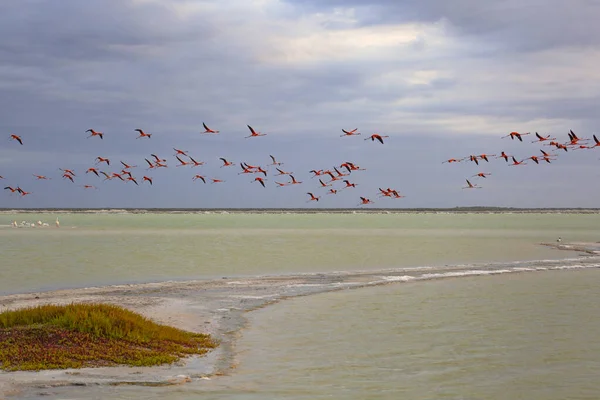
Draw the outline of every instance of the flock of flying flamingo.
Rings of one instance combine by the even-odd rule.
[[[357,183],[351,181],[350,174],[366,170],[350,160],[328,169],[314,169],[309,171],[319,184],[317,189],[307,192],[307,202],[319,202],[322,196],[314,194],[321,189],[327,189],[326,194],[335,195],[346,189],[356,189]],[[154,179],[149,172],[134,175],[137,165],[121,160],[113,161],[107,156],[97,156],[94,161],[94,165],[81,172],[88,176],[92,174],[98,179],[105,181],[118,180],[125,183],[130,182],[136,185],[144,184],[153,185]],[[271,162],[264,167],[259,165],[251,165],[246,162],[239,162],[238,175],[247,174],[255,177],[251,182],[266,187],[268,174],[282,178],[274,178],[275,187],[285,187],[304,183],[296,179],[293,172],[284,170],[283,163],[278,161],[274,156],[270,155]],[[205,161],[197,161],[185,150],[173,148],[173,156],[177,163],[175,167],[199,167],[205,165]],[[145,171],[154,171],[161,168],[168,168],[167,159],[153,153],[144,158]],[[81,178],[73,169],[60,167],[61,178],[74,184]],[[399,199],[404,197],[395,188],[379,188],[378,196]],[[214,184],[223,183],[223,179],[211,177],[201,174],[190,175],[191,180]],[[3,188],[11,193],[23,197],[34,193],[24,189],[19,185],[12,185]],[[104,140],[106,134],[89,128],[87,139]],[[374,133],[363,139],[384,144],[384,139],[390,136]],[[136,139],[150,140],[153,134],[138,128],[133,130],[137,133]],[[250,134],[244,138],[255,138],[267,135],[247,125]],[[234,168],[238,164],[223,157],[219,157],[222,167]],[[375,202],[364,195],[359,195],[357,206],[372,204]],[[23,146],[27,143],[20,135],[10,134],[9,139]],[[362,135],[356,129],[348,130],[342,129],[343,134],[339,137]],[[204,131],[200,134],[216,135],[221,131],[212,129],[203,123]],[[32,180],[49,180],[53,178],[46,175],[33,174]],[[84,189],[98,189],[97,185],[87,183],[80,186]],[[108,168],[117,166],[117,171],[108,172]],[[5,179],[1,174],[0,179]]]
[[[443,163],[458,163],[464,161],[472,162],[479,166],[480,161],[488,163],[490,158],[502,159],[510,166],[522,166],[527,165],[527,160],[531,160],[536,164],[545,163],[549,164],[558,158],[558,153],[549,152],[539,148],[541,154],[535,154],[518,160],[514,155],[506,154],[504,150],[499,154],[482,154],[476,155],[472,154],[461,158],[453,158],[443,161]],[[543,136],[535,131],[535,139],[530,143],[539,143],[553,147],[557,151],[561,150],[568,153],[569,149],[575,150],[592,149],[600,146],[600,142],[594,134],[592,139],[584,139],[580,138],[571,130],[568,131],[568,140],[562,143],[550,135]],[[515,132],[511,132],[507,135],[502,137],[523,142],[523,136],[530,135],[532,132],[523,133]],[[462,189],[479,189],[483,187],[478,184],[472,183],[467,177],[466,184]],[[485,178],[492,174],[485,172],[479,172],[470,178]],[[593,139],[594,145],[588,144]]]
[[[306,192],[308,202],[318,202],[323,197],[316,191],[325,189],[327,195],[335,195],[346,189],[355,190],[357,183],[353,182],[351,174],[366,170],[353,162],[347,161],[328,169],[313,169],[309,171],[318,183],[316,190]],[[85,175],[92,174],[103,181],[116,180],[137,185],[144,184],[153,185],[154,180],[150,172],[134,175],[138,166],[122,160],[112,160],[108,157],[96,156],[93,165],[82,171]],[[241,168],[236,175],[250,175],[255,178],[249,182],[267,187],[268,175],[273,175],[275,187],[285,187],[304,183],[296,179],[292,171],[286,171],[282,163],[270,154],[271,162],[264,167],[243,162],[238,164],[220,156],[221,168],[234,168],[237,164]],[[539,149],[540,153],[520,159],[503,151],[498,154],[473,154],[460,158],[450,158],[441,163],[450,163],[471,162],[478,166],[486,165],[481,163],[489,163],[491,158],[502,159],[510,166],[524,166],[529,159],[536,164],[550,163],[558,158],[558,153]],[[595,135],[590,139],[581,139],[570,129],[567,142],[560,142],[550,135],[543,136],[535,131],[533,143],[540,143],[554,148],[554,150],[567,152],[571,149],[592,149],[600,146],[600,142]],[[188,151],[173,148],[177,167],[199,167],[205,165],[205,161],[198,161],[190,155]],[[144,158],[145,171],[155,171],[161,168],[168,168],[167,159],[153,153]],[[484,179],[492,174],[488,172],[479,172],[465,179],[467,184],[462,189],[479,189],[483,187],[477,183],[470,182],[474,179]],[[222,179],[211,177],[201,174],[190,175],[191,181],[216,184],[226,182]],[[405,197],[396,189],[380,187],[377,196],[398,199]],[[73,169],[60,167],[61,178],[75,184],[80,178]],[[10,185],[3,188],[11,193],[22,197],[33,194],[18,185]],[[368,135],[364,140],[384,144],[384,139],[390,136],[375,134]],[[507,135],[502,137],[523,142],[523,137],[532,133],[511,132]],[[133,130],[137,133],[136,139],[148,140],[152,139],[152,134],[138,128]],[[89,129],[87,139],[93,138],[104,140],[105,133]],[[343,128],[340,137],[357,136],[362,134],[357,129],[347,130]],[[244,138],[255,138],[267,135],[247,125],[250,134]],[[375,203],[364,194],[357,197],[359,201],[357,207]],[[27,145],[22,137],[12,133],[8,138],[22,146]],[[203,123],[204,131],[200,134],[217,135],[221,131],[212,129]],[[48,180],[53,178],[44,175],[33,174],[33,180]],[[99,189],[96,185],[87,183],[79,186],[85,189]],[[107,172],[108,168],[117,166],[117,171]],[[6,178],[0,175],[0,179]]]

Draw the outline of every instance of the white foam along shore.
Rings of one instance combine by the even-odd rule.
[[[209,379],[228,374],[234,365],[234,348],[236,333],[246,324],[245,313],[287,298],[331,291],[411,281],[511,273],[587,268],[600,268],[600,243],[551,243],[543,244],[559,249],[579,252],[571,259],[434,267],[403,268],[373,271],[323,273],[243,278],[224,277],[214,280],[154,283],[85,288],[0,296],[0,311],[47,304],[63,304],[85,302],[96,302],[116,304],[137,312],[157,322],[196,332],[208,333],[221,342],[220,346],[204,356],[188,358],[174,365],[154,367],[121,367],[89,368],[32,372],[0,372],[0,397],[15,393],[59,386],[111,385],[132,384],[156,386],[182,384],[193,380]]]

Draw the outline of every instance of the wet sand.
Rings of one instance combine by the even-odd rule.
[[[417,280],[448,278],[452,277],[546,270],[570,268],[599,268],[600,243],[541,243],[554,248],[576,252],[571,259],[563,260],[487,264],[481,265],[410,268],[374,271],[249,277],[224,277],[220,279],[182,282],[169,282],[74,289],[4,296],[0,297],[0,311],[47,304],[63,304],[85,302],[99,302],[120,305],[160,323],[191,331],[210,334],[221,343],[218,348],[201,357],[190,357],[172,365],[153,367],[117,367],[89,368],[32,372],[0,372],[0,398],[26,390],[35,390],[41,393],[50,388],[58,386],[123,385],[127,384],[157,386],[181,384],[227,374],[235,367],[234,346],[236,338],[246,323],[245,313],[287,298],[331,291]]]

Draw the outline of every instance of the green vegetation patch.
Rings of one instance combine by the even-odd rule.
[[[209,335],[189,332],[163,325],[159,325],[140,315],[118,306],[103,304],[71,304],[66,306],[46,305],[0,313],[0,367],[5,370],[31,370],[94,367],[122,365],[139,366],[152,366],[174,362],[188,355],[201,355],[218,345]]]

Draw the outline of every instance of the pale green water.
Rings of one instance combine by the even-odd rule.
[[[250,313],[250,322],[236,346],[238,367],[229,375],[170,388],[114,387],[56,388],[23,392],[24,398],[76,399],[283,399],[493,399],[557,400],[562,399],[599,399],[600,347],[598,292],[600,269],[534,272],[392,284],[388,286],[342,291],[296,298]],[[200,215],[95,215],[61,214],[61,228],[0,228],[1,269],[0,292],[19,292],[52,288],[223,276],[335,271],[465,263],[482,263],[469,269],[484,269],[487,262],[571,258],[579,255],[540,246],[539,242],[553,242],[561,235],[565,242],[597,242],[600,237],[600,215],[566,214],[442,214]],[[55,215],[0,215],[0,226],[14,219],[53,223]],[[580,261],[570,260],[564,266],[575,267]]]
[[[600,269],[520,274],[481,278],[466,278],[404,284],[370,290],[346,291],[294,299],[288,303],[255,312],[239,346],[239,365],[232,380],[248,390],[257,390],[267,398],[422,399],[524,399],[532,400],[595,399],[600,398],[600,305],[599,301]],[[231,398],[247,399],[254,397],[240,396]]]
[[[566,214],[268,214],[60,214],[61,228],[53,227],[56,214],[0,214],[0,225],[8,225],[12,220],[43,221],[52,225],[46,228],[0,228],[0,293],[11,293],[71,287],[93,286],[120,283],[212,278],[224,276],[317,272],[463,263],[558,258],[572,255],[537,245],[543,241],[553,241],[559,236],[571,241],[597,241],[600,237],[600,215]]]
[[[231,375],[169,388],[101,387],[37,390],[48,399],[162,399],[177,400],[206,399],[256,400],[261,399],[319,399],[506,400],[597,400],[600,394],[600,306],[598,302],[599,269],[552,271],[404,283],[381,287],[342,291],[291,299],[251,313],[249,326],[238,341],[238,366]]]

